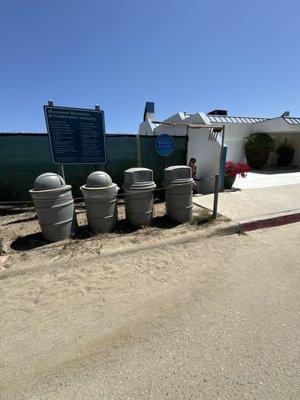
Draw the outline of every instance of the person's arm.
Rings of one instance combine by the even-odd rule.
[[[193,170],[193,171],[192,177],[195,181],[197,177],[197,169],[196,165],[194,165]]]

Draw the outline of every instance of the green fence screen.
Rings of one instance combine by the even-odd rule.
[[[155,182],[160,187],[163,180],[163,173],[164,167],[175,165],[181,165],[186,163],[186,137],[172,137],[175,141],[175,151],[168,157],[164,160],[155,150],[155,141],[156,137],[150,136],[140,136],[141,147],[141,151],[142,165],[153,170]]]
[[[44,134],[0,133],[0,201],[23,201],[31,199],[27,190],[32,189],[35,178],[40,174],[46,172],[55,172],[61,175],[61,169],[59,165],[54,165],[52,160],[48,135]],[[123,181],[123,173],[125,169],[137,166],[137,158],[136,135],[119,135],[106,135],[107,155],[107,163],[105,166],[105,170],[120,187]],[[154,173],[154,178],[158,186],[160,186],[163,178],[163,159],[156,152],[154,146],[155,137],[140,137],[142,161],[143,166],[153,169]],[[67,183],[72,185],[73,189],[73,195],[80,198],[82,195],[79,187],[84,184],[89,173],[95,170],[95,166],[91,165],[66,165],[64,168]],[[175,152],[164,161],[166,166],[186,163],[186,137],[174,137],[176,145]]]

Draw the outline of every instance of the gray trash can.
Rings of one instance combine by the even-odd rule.
[[[126,218],[131,225],[136,226],[142,226],[151,224],[153,213],[153,190],[155,189],[156,185],[153,179],[153,172],[151,169],[143,168],[131,168],[124,171],[124,182],[122,186],[125,192],[125,204]]]
[[[54,173],[44,173],[37,177],[34,183],[34,189],[30,190],[30,193],[36,209],[39,223],[45,240],[49,242],[55,242],[70,237],[75,231],[75,215],[74,202],[71,190],[71,186],[66,184],[62,177]]]
[[[167,215],[173,220],[177,222],[182,223],[187,221],[191,221],[192,217],[192,190],[193,180],[191,174],[191,168],[187,166],[172,166],[164,169],[164,180],[163,184],[165,187],[166,211]]]
[[[86,184],[80,188],[84,196],[87,214],[88,223],[89,227],[93,233],[104,233],[112,231],[115,227],[118,218],[117,209],[117,194],[119,187],[114,183],[112,181],[111,177],[106,173],[102,171],[95,171],[88,176]]]

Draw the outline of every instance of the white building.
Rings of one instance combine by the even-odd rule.
[[[225,150],[227,147],[227,154],[226,159],[236,162],[245,161],[244,144],[245,140],[251,133],[262,132],[270,134],[275,139],[275,150],[286,138],[294,146],[295,152],[292,164],[300,167],[300,118],[289,117],[289,112],[285,112],[282,116],[274,118],[240,117],[228,115],[227,111],[223,110],[217,110],[207,113],[201,112],[194,114],[189,114],[184,112],[180,112],[158,123],[155,122],[154,107],[154,103],[146,103],[144,119],[139,128],[139,134],[155,136],[163,133],[167,133],[173,136],[188,136],[187,157],[187,162],[191,157],[195,157],[197,161],[198,171],[198,179],[213,175],[219,172],[219,166],[221,146],[221,135],[219,134],[215,142],[209,140],[210,136],[210,130],[208,126],[225,125]],[[212,181],[211,184],[201,184],[200,192],[212,191]],[[270,165],[276,165],[277,156],[275,151],[271,155],[269,161]],[[194,124],[200,124],[205,126],[202,128],[187,128],[187,124],[191,126]],[[164,123],[176,123],[173,125],[164,125]]]

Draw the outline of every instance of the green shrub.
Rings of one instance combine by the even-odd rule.
[[[278,155],[277,164],[279,166],[285,166],[289,165],[292,161],[294,154],[295,150],[292,144],[285,140],[285,142],[279,146],[277,150],[276,151]]]
[[[246,139],[245,148],[245,152],[247,161],[251,168],[259,169],[260,168],[267,163],[270,154],[273,149],[274,145],[274,140],[268,134],[264,133],[253,133]]]

